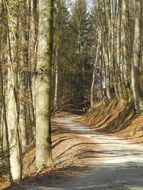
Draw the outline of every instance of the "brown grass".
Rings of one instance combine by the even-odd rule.
[[[120,136],[131,140],[138,143],[142,143],[143,141],[143,113],[142,113],[138,115],[135,114],[134,105],[133,101],[128,102],[128,103],[124,101],[120,102],[113,100],[112,102],[108,103],[103,103],[103,102],[95,104],[93,108],[85,115],[82,121],[92,128],[99,132],[108,133]]]

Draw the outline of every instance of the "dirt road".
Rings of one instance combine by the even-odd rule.
[[[88,165],[85,170],[83,169],[79,175],[74,177],[63,180],[61,179],[53,180],[53,183],[46,186],[45,185],[33,186],[26,185],[18,189],[39,190],[78,190],[82,189],[87,190],[110,190],[108,189],[117,190],[143,190],[143,148],[141,145],[132,143],[122,139],[107,135],[99,134],[93,131],[87,127],[75,121],[76,118],[73,116],[67,116],[63,118],[61,117],[55,119],[55,121],[63,127],[69,129],[77,134],[77,138],[82,136],[88,138],[90,143],[95,143],[100,145],[97,150],[90,151],[90,158],[86,166]],[[99,161],[97,165],[97,160]],[[84,168],[84,163],[82,167]],[[91,157],[91,153],[93,154]],[[97,159],[93,159],[96,157]]]

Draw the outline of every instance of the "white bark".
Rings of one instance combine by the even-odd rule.
[[[7,111],[7,115],[8,133],[9,137],[10,153],[10,166],[12,178],[14,182],[17,182],[21,180],[21,158],[19,141],[18,128],[17,111],[15,96],[14,91],[14,75],[12,65],[10,65],[8,69],[8,94]]]
[[[105,63],[105,85],[106,95],[109,100],[111,100],[110,87],[110,76],[109,69],[110,65],[107,53],[107,50],[105,50],[105,44],[103,47],[103,52]]]
[[[25,109],[23,105],[20,105],[20,114],[19,118],[20,132],[21,132],[20,135],[21,141],[21,145],[22,151],[24,151],[28,143],[27,138],[26,122],[25,113]]]
[[[57,56],[58,52],[56,51],[58,51],[56,47],[55,63],[55,85],[54,98],[54,111],[58,110],[57,109],[58,104],[57,106],[58,96],[58,80],[59,76],[58,67],[58,62],[57,58],[58,54]]]

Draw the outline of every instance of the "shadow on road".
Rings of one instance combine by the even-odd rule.
[[[111,189],[116,190],[142,190],[143,188],[143,166],[132,162],[130,162],[123,165],[117,167],[116,165],[109,166],[89,167],[80,167],[74,166],[65,168],[61,170],[60,169],[55,173],[48,175],[42,176],[37,178],[33,181],[29,181],[29,183],[24,184],[24,181],[21,187],[17,187],[15,188],[21,190],[19,189],[32,190],[77,190],[81,189],[86,190],[107,190]]]
[[[19,190],[55,190],[111,190],[143,190],[143,148],[136,144],[134,145],[127,141],[123,140],[119,138],[96,133],[87,127],[76,122],[73,122],[71,118],[61,118],[56,121],[62,126],[62,127],[72,131],[79,137],[83,137],[89,139],[84,143],[77,143],[68,147],[59,154],[57,159],[61,165],[64,160],[60,158],[62,158],[67,154],[66,158],[71,159],[73,151],[76,147],[83,146],[89,147],[93,144],[94,149],[87,149],[87,151],[80,152],[76,155],[80,164],[72,164],[71,166],[59,168],[54,171],[54,172],[40,176],[38,176],[33,179],[29,179],[24,181],[20,186],[15,188]],[[68,140],[68,138],[64,139],[60,139],[59,143],[55,142],[53,144],[54,148],[58,146],[62,148],[62,142]],[[90,163],[88,165],[83,162],[89,159]],[[97,143],[101,145],[98,148]],[[14,188],[8,188],[13,190]]]

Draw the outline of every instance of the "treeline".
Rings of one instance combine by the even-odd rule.
[[[134,98],[135,108],[138,113],[142,111],[142,90],[141,86],[142,80],[142,56],[143,58],[142,49],[142,36],[143,22],[142,1],[118,0],[114,1],[106,0],[101,0],[97,1],[94,1],[94,7],[93,14],[95,19],[96,37],[96,60],[94,65],[93,74],[91,93],[91,106],[94,102],[94,83],[96,83],[96,78],[98,75],[102,75],[101,83],[102,87],[98,89],[101,91],[101,95],[99,99],[106,99],[110,101],[114,98],[118,100],[124,100],[129,101]],[[96,71],[97,66],[99,68],[100,74],[95,74],[97,70]]]
[[[38,171],[44,167],[53,166],[51,146],[51,126],[50,115],[59,109],[66,107],[69,103],[84,109],[91,107],[98,101],[112,101],[112,99],[116,99],[120,101],[124,100],[128,102],[133,99],[137,113],[142,112],[142,90],[141,86],[142,78],[142,28],[142,1],[118,0],[93,0],[93,6],[89,9],[86,0],[77,0],[71,5],[67,0],[44,0],[40,1],[36,0],[0,0],[0,132],[0,146],[1,158],[5,158],[0,164],[9,167],[9,174],[12,182],[16,182],[22,180],[22,156],[26,149],[31,143],[36,141],[36,167]]]
[[[53,63],[55,76],[55,80],[53,84],[54,96],[54,111],[61,107],[65,107],[65,105],[72,104],[78,104],[82,109],[83,105],[80,106],[84,100],[88,95],[90,91],[91,79],[91,73],[93,61],[94,54],[91,49],[93,43],[92,34],[92,29],[91,16],[87,8],[87,4],[86,0],[77,0],[73,5],[68,8],[68,1],[58,1],[57,7],[58,11],[55,17],[54,49],[54,58]]]
[[[143,54],[142,53],[142,34],[143,24],[142,1],[118,0],[115,1],[111,0],[93,0],[93,7],[87,8],[87,1],[76,1],[71,10],[65,17],[64,22],[59,24],[59,29],[62,25],[60,40],[61,39],[59,51],[57,54],[57,63],[54,65],[59,65],[58,71],[59,77],[58,84],[55,82],[59,89],[58,91],[56,100],[61,107],[62,103],[71,101],[74,105],[78,99],[78,103],[83,102],[82,108],[91,107],[98,101],[111,101],[114,99],[127,102],[134,100],[135,108],[137,113],[142,112],[142,72],[143,68],[142,63]],[[67,10],[65,6],[63,10]],[[59,33],[58,29],[56,33]],[[63,40],[61,36],[65,38]],[[64,92],[63,94],[62,88]]]
[[[51,87],[50,83],[51,77],[52,58],[53,44],[53,16],[54,6],[52,0],[39,1],[35,0],[9,0],[11,1],[1,0],[0,3],[0,78],[1,76],[0,83],[0,127],[1,131],[0,138],[0,146],[1,158],[0,163],[1,165],[5,164],[9,171],[9,175],[11,182],[19,182],[22,178],[22,158],[27,146],[36,140],[36,166],[39,171],[43,166],[48,166],[52,164],[50,126],[50,91]]]

